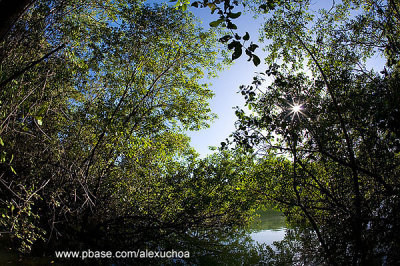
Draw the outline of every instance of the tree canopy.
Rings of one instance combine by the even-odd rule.
[[[351,264],[380,264],[386,262],[394,265],[398,260],[398,219],[395,214],[399,205],[398,198],[399,145],[398,110],[399,103],[398,64],[398,46],[394,40],[398,34],[398,4],[394,2],[345,1],[314,13],[309,10],[310,1],[284,2],[260,13],[268,12],[263,35],[268,53],[266,60],[270,65],[268,71],[257,74],[252,85],[240,87],[251,113],[238,109],[237,131],[233,135],[234,142],[247,148],[259,158],[258,189],[267,202],[273,202],[285,212],[289,221],[304,228],[302,256],[301,260],[306,263]],[[379,53],[386,59],[386,66],[378,72],[368,68],[366,60]],[[310,241],[309,228],[313,232],[311,236],[320,244]],[[270,158],[282,154],[279,160]]]
[[[182,246],[198,232],[206,232],[203,240],[213,242],[219,237],[213,233],[246,225],[255,208],[265,205],[282,211],[291,227],[283,241],[249,256],[248,261],[265,256],[263,262],[273,265],[297,264],[314,265],[395,265],[400,262],[399,248],[400,97],[400,45],[399,41],[400,5],[395,1],[346,0],[329,2],[318,8],[309,0],[288,1],[284,0],[204,0],[200,1],[176,0],[174,5],[146,5],[140,0],[105,1],[57,0],[12,1],[2,0],[0,8],[0,231],[9,235],[13,245],[23,252],[41,253],[74,245],[107,248],[164,248],[175,244]],[[236,109],[236,130],[214,155],[199,159],[185,131],[205,129],[214,118],[208,102],[214,94],[203,81],[203,77],[215,77],[224,66],[219,59],[221,47],[232,52],[231,61],[245,55],[254,65],[267,64],[267,70],[256,74],[251,84],[239,87],[249,110]],[[247,11],[265,20],[258,42],[247,32],[240,37],[235,20]],[[209,24],[210,30],[200,29],[198,21],[187,9],[189,5],[198,8],[208,8],[215,17]],[[266,59],[257,55],[259,46],[266,51]],[[370,63],[385,65],[379,69]],[[233,246],[242,251],[242,245]]]
[[[52,243],[54,248],[73,243],[112,245],[118,240],[120,246],[143,245],[160,235],[210,226],[225,226],[239,223],[251,207],[247,205],[240,209],[233,209],[236,177],[217,174],[219,170],[196,159],[196,153],[189,145],[189,138],[183,133],[187,130],[198,130],[207,126],[214,116],[210,111],[208,101],[214,93],[199,80],[206,76],[215,76],[222,65],[217,62],[218,50],[215,31],[202,31],[193,15],[162,5],[147,6],[138,1],[99,2],[55,1],[34,1],[27,11],[15,22],[0,45],[1,127],[1,193],[0,206],[2,231],[8,232],[24,251]],[[233,179],[228,184],[223,178]]]

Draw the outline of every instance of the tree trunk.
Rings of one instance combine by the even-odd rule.
[[[0,0],[0,42],[2,42],[5,38],[7,34],[12,27],[16,22],[18,19],[25,11],[35,0]]]

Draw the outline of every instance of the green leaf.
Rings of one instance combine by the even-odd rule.
[[[1,137],[0,138],[0,145],[3,146],[4,146],[4,143]]]
[[[228,44],[228,48],[229,50],[233,49],[234,45],[234,41],[232,41],[232,42]]]
[[[264,11],[267,11],[267,5],[265,4],[263,4],[258,7]]]
[[[170,0],[170,2],[176,2],[175,6],[174,4],[175,9],[181,9],[182,11],[186,11],[189,4],[190,4],[190,0]]]
[[[37,121],[37,123],[39,126],[43,126],[41,125],[43,124],[42,117],[38,116],[40,117],[36,117]]]
[[[225,43],[231,39],[233,37],[230,35],[226,35],[222,37],[219,39],[220,42]]]
[[[235,19],[239,17],[240,17],[241,13],[242,12],[238,12],[236,13],[229,13],[228,16],[230,18]]]
[[[258,46],[259,45],[253,44],[252,44],[247,48],[252,52],[256,51],[255,50]]]
[[[240,47],[236,46],[235,49],[234,53],[232,55],[232,60],[234,60],[238,58],[242,55],[242,49],[240,45]]]
[[[234,48],[236,49],[240,48],[240,50],[242,46],[241,43],[235,40],[232,41],[232,42],[228,44],[228,49],[230,50]]]
[[[237,29],[237,26],[231,22],[229,20],[227,23],[227,28],[230,29]]]
[[[208,6],[211,10],[212,15],[213,14],[217,8],[217,6],[213,3],[209,3]]]
[[[16,172],[12,166],[10,166],[11,171],[16,175],[18,174]]]
[[[211,21],[209,25],[211,26],[209,27],[216,27],[221,24],[224,20],[225,19],[219,19],[217,20],[212,22]]]
[[[253,62],[255,66],[258,66],[260,63],[260,58],[257,56],[253,54]]]

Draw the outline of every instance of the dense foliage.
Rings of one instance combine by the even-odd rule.
[[[240,87],[250,111],[237,110],[238,121],[237,130],[233,135],[235,143],[248,149],[258,157],[258,172],[255,176],[259,183],[256,188],[266,201],[274,204],[285,213],[289,222],[299,228],[297,240],[301,240],[300,245],[292,249],[293,263],[338,265],[342,264],[379,265],[384,264],[395,265],[400,261],[399,252],[399,172],[400,168],[399,93],[399,4],[394,1],[344,1],[312,13],[309,1],[275,1],[275,5],[260,10],[261,14],[267,13],[263,36],[268,54],[265,61],[271,65],[267,71],[256,76],[252,85]],[[379,72],[368,69],[367,59],[378,53],[386,59],[386,66]],[[260,1],[254,1],[257,7]]]
[[[400,181],[400,83],[400,4],[396,1],[349,0],[325,2],[321,8],[307,0],[233,0],[175,0],[175,8],[157,5],[147,6],[140,0],[107,1],[55,0],[19,1],[2,0],[0,7],[0,229],[20,250],[40,252],[72,246],[114,249],[145,247],[159,248],[178,247],[190,249],[198,256],[186,263],[220,263],[209,249],[199,248],[201,242],[219,248],[225,263],[265,263],[271,265],[397,265],[400,261]],[[232,61],[244,55],[255,65],[262,64],[256,49],[264,44],[268,69],[254,77],[253,84],[239,88],[249,110],[236,109],[237,129],[217,153],[199,160],[184,131],[204,129],[213,118],[208,103],[213,94],[201,80],[205,76],[213,77],[222,66],[217,62],[219,40],[232,54]],[[241,230],[228,234],[236,226],[245,225],[256,204],[276,208],[284,213],[290,226],[285,239],[273,247],[253,249]],[[235,21],[242,13],[241,4],[265,20],[259,44],[251,42],[250,34],[238,35]],[[208,25],[212,28],[225,28],[224,33],[197,28],[198,22],[187,10],[189,4],[198,8],[208,8],[217,18]]]
[[[213,118],[207,102],[214,94],[199,80],[206,76],[215,76],[221,65],[215,61],[218,54],[215,32],[199,29],[193,15],[165,6],[147,6],[138,1],[35,1],[11,27],[0,44],[0,106],[1,123],[0,134],[1,154],[0,193],[1,231],[7,235],[25,252],[32,248],[39,253],[45,250],[81,245],[91,247],[132,248],[153,243],[159,249],[160,237],[212,227],[221,228],[244,223],[252,204],[235,204],[242,199],[235,188],[242,181],[245,164],[230,174],[221,169],[218,164],[233,164],[235,159],[226,155],[203,161],[196,158],[196,153],[189,145],[189,138],[184,134],[185,130],[196,130],[206,127]]]

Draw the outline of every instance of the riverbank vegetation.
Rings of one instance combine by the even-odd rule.
[[[400,5],[395,1],[334,1],[321,8],[306,0],[290,1],[175,1],[177,6],[145,5],[144,1],[127,0],[119,1],[21,1],[17,4],[4,0],[0,4],[4,19],[0,23],[0,229],[10,245],[21,252],[42,255],[73,247],[109,250],[184,247],[201,257],[204,252],[192,240],[199,231],[205,233],[195,238],[200,242],[212,242],[222,234],[246,225],[254,209],[264,205],[282,211],[291,227],[285,239],[273,248],[251,249],[251,256],[242,255],[248,243],[245,237],[234,258],[253,264],[266,263],[273,265],[395,265],[400,262],[399,249],[400,92],[399,75],[400,45],[399,41]],[[231,61],[243,56],[256,65],[266,63],[266,71],[256,74],[253,83],[239,88],[249,110],[236,109],[236,130],[213,155],[202,160],[190,146],[185,131],[205,129],[214,118],[208,103],[214,93],[201,81],[205,77],[214,77]],[[243,13],[242,3],[249,12],[265,19],[260,40],[256,40],[234,22]],[[215,17],[209,30],[201,29],[197,20],[187,9],[189,4],[198,8],[208,8]],[[256,51],[265,47],[265,61]],[[222,236],[227,244],[231,236]]]
[[[269,1],[260,7],[260,1],[255,1],[259,14],[266,17],[262,37],[267,54],[266,62],[270,66],[265,72],[257,74],[252,85],[240,87],[251,113],[238,109],[237,131],[233,135],[233,143],[246,148],[259,159],[255,176],[258,181],[257,189],[267,202],[275,202],[276,206],[284,212],[289,222],[298,227],[300,244],[293,253],[294,263],[299,262],[311,265],[327,264],[332,265],[396,265],[399,261],[399,220],[397,215],[399,204],[399,101],[399,23],[400,19],[399,4],[395,1],[334,1],[326,9],[314,10],[311,1]],[[383,62],[379,68],[379,60]]]
[[[107,247],[130,248],[157,241],[162,236],[210,227],[217,228],[244,222],[252,204],[236,204],[246,198],[237,193],[236,184],[241,181],[248,163],[221,154],[205,160],[196,159],[196,155],[183,131],[203,129],[213,118],[207,102],[213,94],[206,86],[198,81],[206,75],[213,76],[221,66],[216,61],[217,51],[214,31],[201,31],[192,15],[164,6],[146,6],[137,1],[117,2],[35,1],[15,23],[2,41],[1,52],[1,144],[2,148],[1,181],[1,223],[3,234],[11,234],[16,245],[23,252],[59,249],[77,245]],[[221,165],[230,165],[228,173]]]

